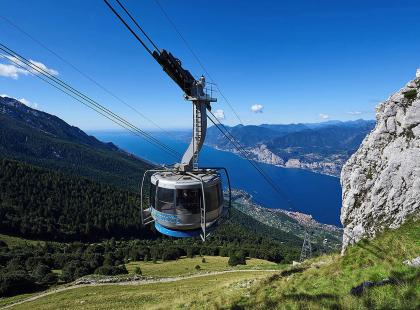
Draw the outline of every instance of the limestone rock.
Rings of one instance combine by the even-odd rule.
[[[417,257],[412,260],[407,260],[403,262],[404,264],[408,266],[417,268],[420,267],[420,256]]]
[[[371,238],[386,227],[397,228],[410,216],[418,217],[420,206],[420,73],[419,69],[416,74],[416,78],[377,107],[376,118],[376,126],[373,130],[364,140],[356,153],[351,156],[344,166],[341,173],[342,197],[341,221],[344,227],[343,246],[343,252],[348,245],[356,242],[363,238]]]

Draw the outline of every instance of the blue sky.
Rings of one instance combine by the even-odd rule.
[[[373,119],[375,106],[413,77],[420,64],[420,1],[353,0],[247,1],[181,1],[159,0],[206,67],[245,124],[311,122],[333,119],[346,120],[361,118]],[[166,128],[188,128],[191,123],[191,105],[183,100],[182,93],[145,51],[113,16],[102,0],[37,1],[21,0],[1,0],[0,15],[6,17],[159,124]],[[7,60],[0,60],[0,93],[27,100],[42,110],[54,114],[83,129],[115,129],[113,124],[31,75],[20,74],[14,75]],[[33,60],[37,61],[58,72],[58,76],[142,128],[152,129],[156,128],[89,81],[0,18],[0,42]],[[197,76],[204,73],[153,0],[133,1],[123,1],[158,45],[170,51],[182,60],[185,67]],[[226,124],[232,125],[238,122],[224,100],[220,97],[213,109],[224,110]],[[261,104],[263,113],[255,113],[250,108]]]

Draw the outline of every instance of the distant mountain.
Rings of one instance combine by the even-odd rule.
[[[57,117],[50,114],[33,109],[15,99],[6,97],[0,97],[0,157],[14,159],[50,169],[58,170],[64,173],[86,177],[93,180],[115,185],[124,189],[138,189],[138,182],[145,169],[151,167],[148,163],[120,149],[111,143],[104,143],[88,135],[78,128],[70,125]]]
[[[244,146],[254,160],[284,167],[300,168],[335,176],[339,176],[343,164],[357,149],[365,137],[374,128],[375,120],[360,120],[344,122],[338,121],[332,121],[310,124],[264,124],[257,126],[253,125],[226,127]],[[220,133],[216,127],[209,127],[206,142],[213,147],[236,152],[232,144]]]

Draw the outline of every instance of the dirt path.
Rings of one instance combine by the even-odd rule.
[[[217,275],[229,273],[246,272],[279,272],[279,270],[269,270],[248,269],[244,270],[236,270],[218,271],[206,273],[183,276],[163,278],[154,279],[146,280],[148,279],[121,282],[109,283],[99,283],[83,284],[71,285],[64,287],[59,288],[44,292],[39,294],[16,302],[5,306],[0,309],[7,309],[25,303],[37,300],[46,296],[65,291],[78,288],[92,286],[115,285],[145,285],[155,283],[163,283],[174,282],[194,278],[196,278]]]

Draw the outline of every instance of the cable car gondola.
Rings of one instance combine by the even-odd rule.
[[[207,128],[207,109],[211,109],[210,103],[217,100],[206,93],[204,76],[197,80],[193,78],[189,71],[183,69],[180,62],[169,53],[163,50],[159,53],[152,54],[162,66],[164,70],[185,92],[185,99],[193,103],[193,130],[191,142],[180,163],[170,169],[154,170],[149,170],[144,173],[141,186],[141,213],[143,225],[154,223],[156,229],[162,234],[174,237],[189,237],[200,236],[204,242],[210,232],[219,225],[228,214],[231,203],[231,191],[228,171],[224,168],[198,168],[198,156],[204,142]],[[222,172],[227,176],[229,201],[225,204],[223,191]],[[148,202],[144,202],[144,190],[147,184],[149,189]],[[150,183],[146,184],[145,180],[150,174]]]

